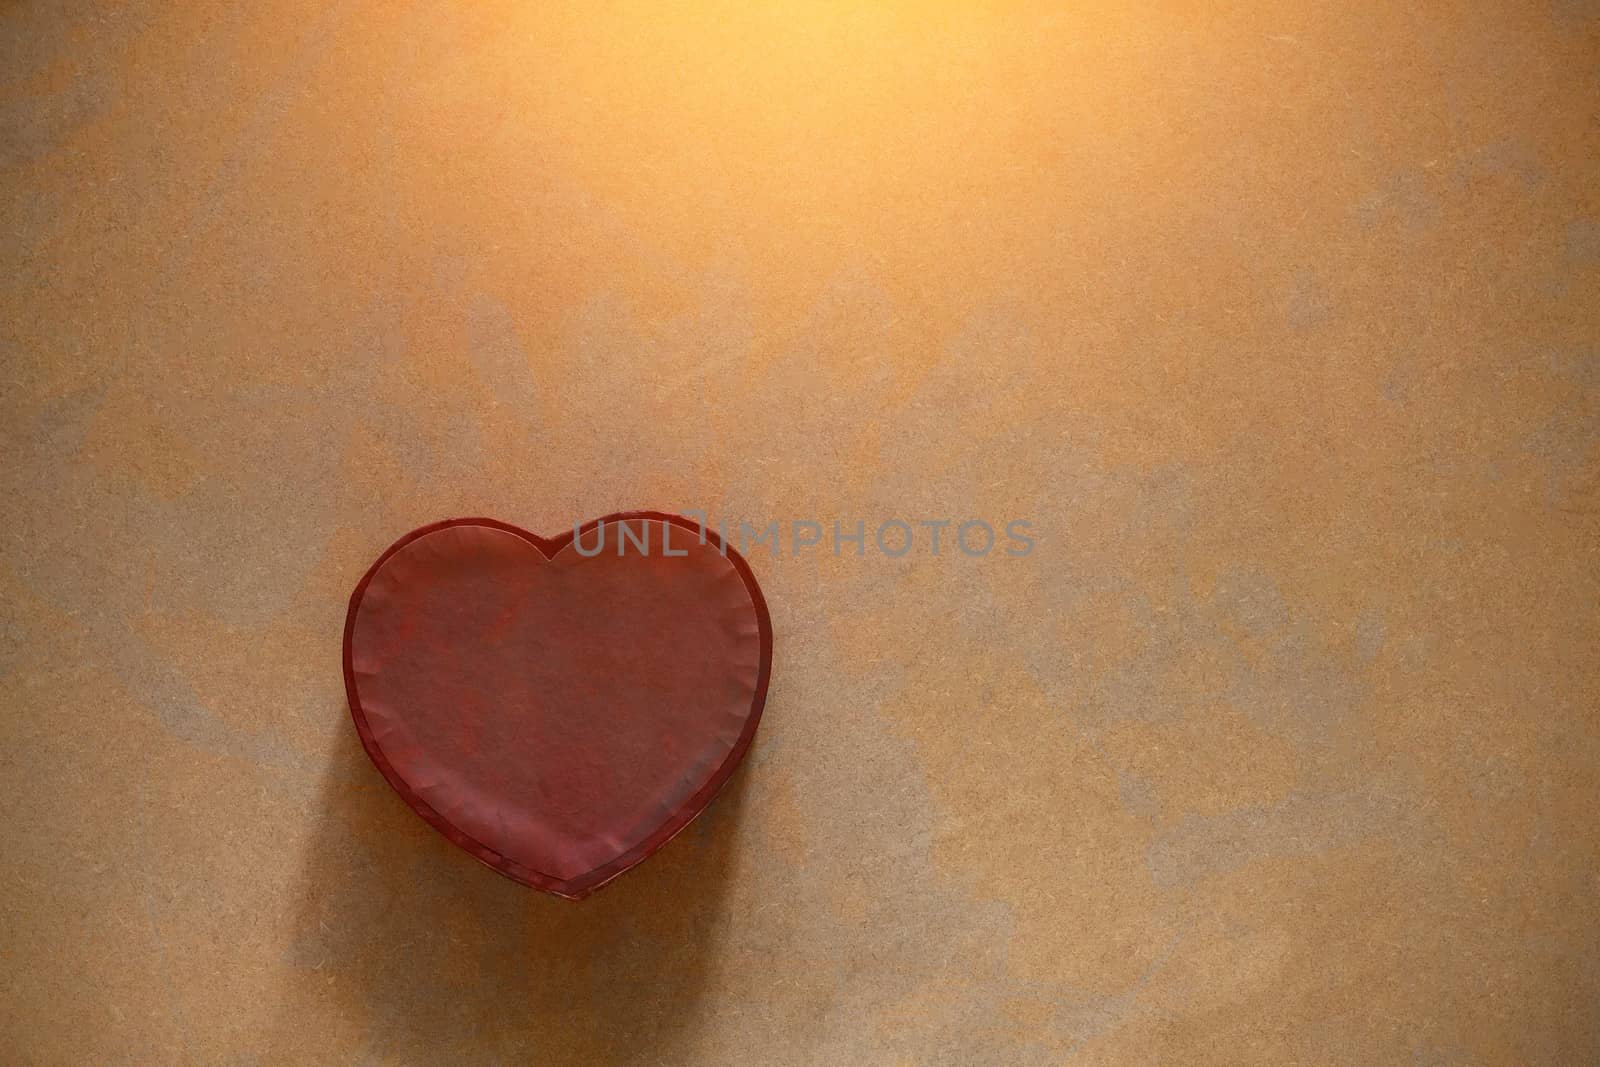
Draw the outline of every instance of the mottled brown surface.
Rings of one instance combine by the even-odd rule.
[[[0,499],[0,1060],[26,1064],[1582,1064],[1600,1061],[1600,742],[1595,563],[1600,392],[1600,20],[1592,3],[1145,5],[691,5],[335,3],[69,4],[0,2]],[[776,626],[775,680],[758,744],[727,795],[664,852],[580,906],[539,896],[485,870],[413,817],[362,756],[344,706],[338,651],[346,596],[368,563],[403,531],[450,514],[490,514],[544,533],[617,509],[652,507],[752,520],[1031,519],[1040,540],[1027,558],[753,556]]]

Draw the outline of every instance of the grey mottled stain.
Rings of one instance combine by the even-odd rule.
[[[1574,263],[1587,266],[1600,263],[1600,221],[1588,218],[1571,221],[1566,228],[1564,238],[1565,253],[1568,259]]]
[[[1295,795],[1272,807],[1243,809],[1216,816],[1188,816],[1150,845],[1145,856],[1153,882],[1167,889],[1224,874],[1261,859],[1312,855],[1392,831],[1404,809],[1399,799],[1373,789],[1314,795]]]

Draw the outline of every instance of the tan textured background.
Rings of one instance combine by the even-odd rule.
[[[0,2],[0,323],[4,626],[0,639],[0,1056],[7,1064],[1585,1064],[1600,1061],[1597,451],[1600,425],[1600,22],[1593,3],[1144,5],[718,4],[65,4]],[[702,508],[731,519],[1030,518],[1041,540],[1028,559],[754,559],[777,626],[775,682],[762,735],[730,794],[658,857],[579,907],[533,894],[479,867],[408,812],[363,758],[345,713],[338,658],[345,599],[364,567],[401,532],[446,515],[488,513],[541,532],[623,507]]]

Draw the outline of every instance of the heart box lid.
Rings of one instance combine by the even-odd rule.
[[[350,708],[363,746],[382,774],[412,809],[459,847],[518,883],[577,900],[651,855],[695,818],[722,789],[748,751],[762,714],[771,673],[772,629],[767,606],[748,563],[713,531],[681,515],[630,511],[597,519],[556,538],[544,538],[492,518],[452,518],[411,531],[383,553],[354,588],[345,625],[343,659]]]

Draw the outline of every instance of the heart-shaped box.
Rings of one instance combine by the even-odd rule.
[[[747,562],[712,531],[682,516],[652,512],[607,515],[558,538],[544,538],[486,517],[450,519],[408,533],[379,557],[352,593],[344,634],[344,673],[352,715],[366,753],[407,804],[455,844],[516,882],[577,900],[648,857],[692,821],[721,790],[748,751],[762,713],[770,678],[772,626],[764,599]]]

